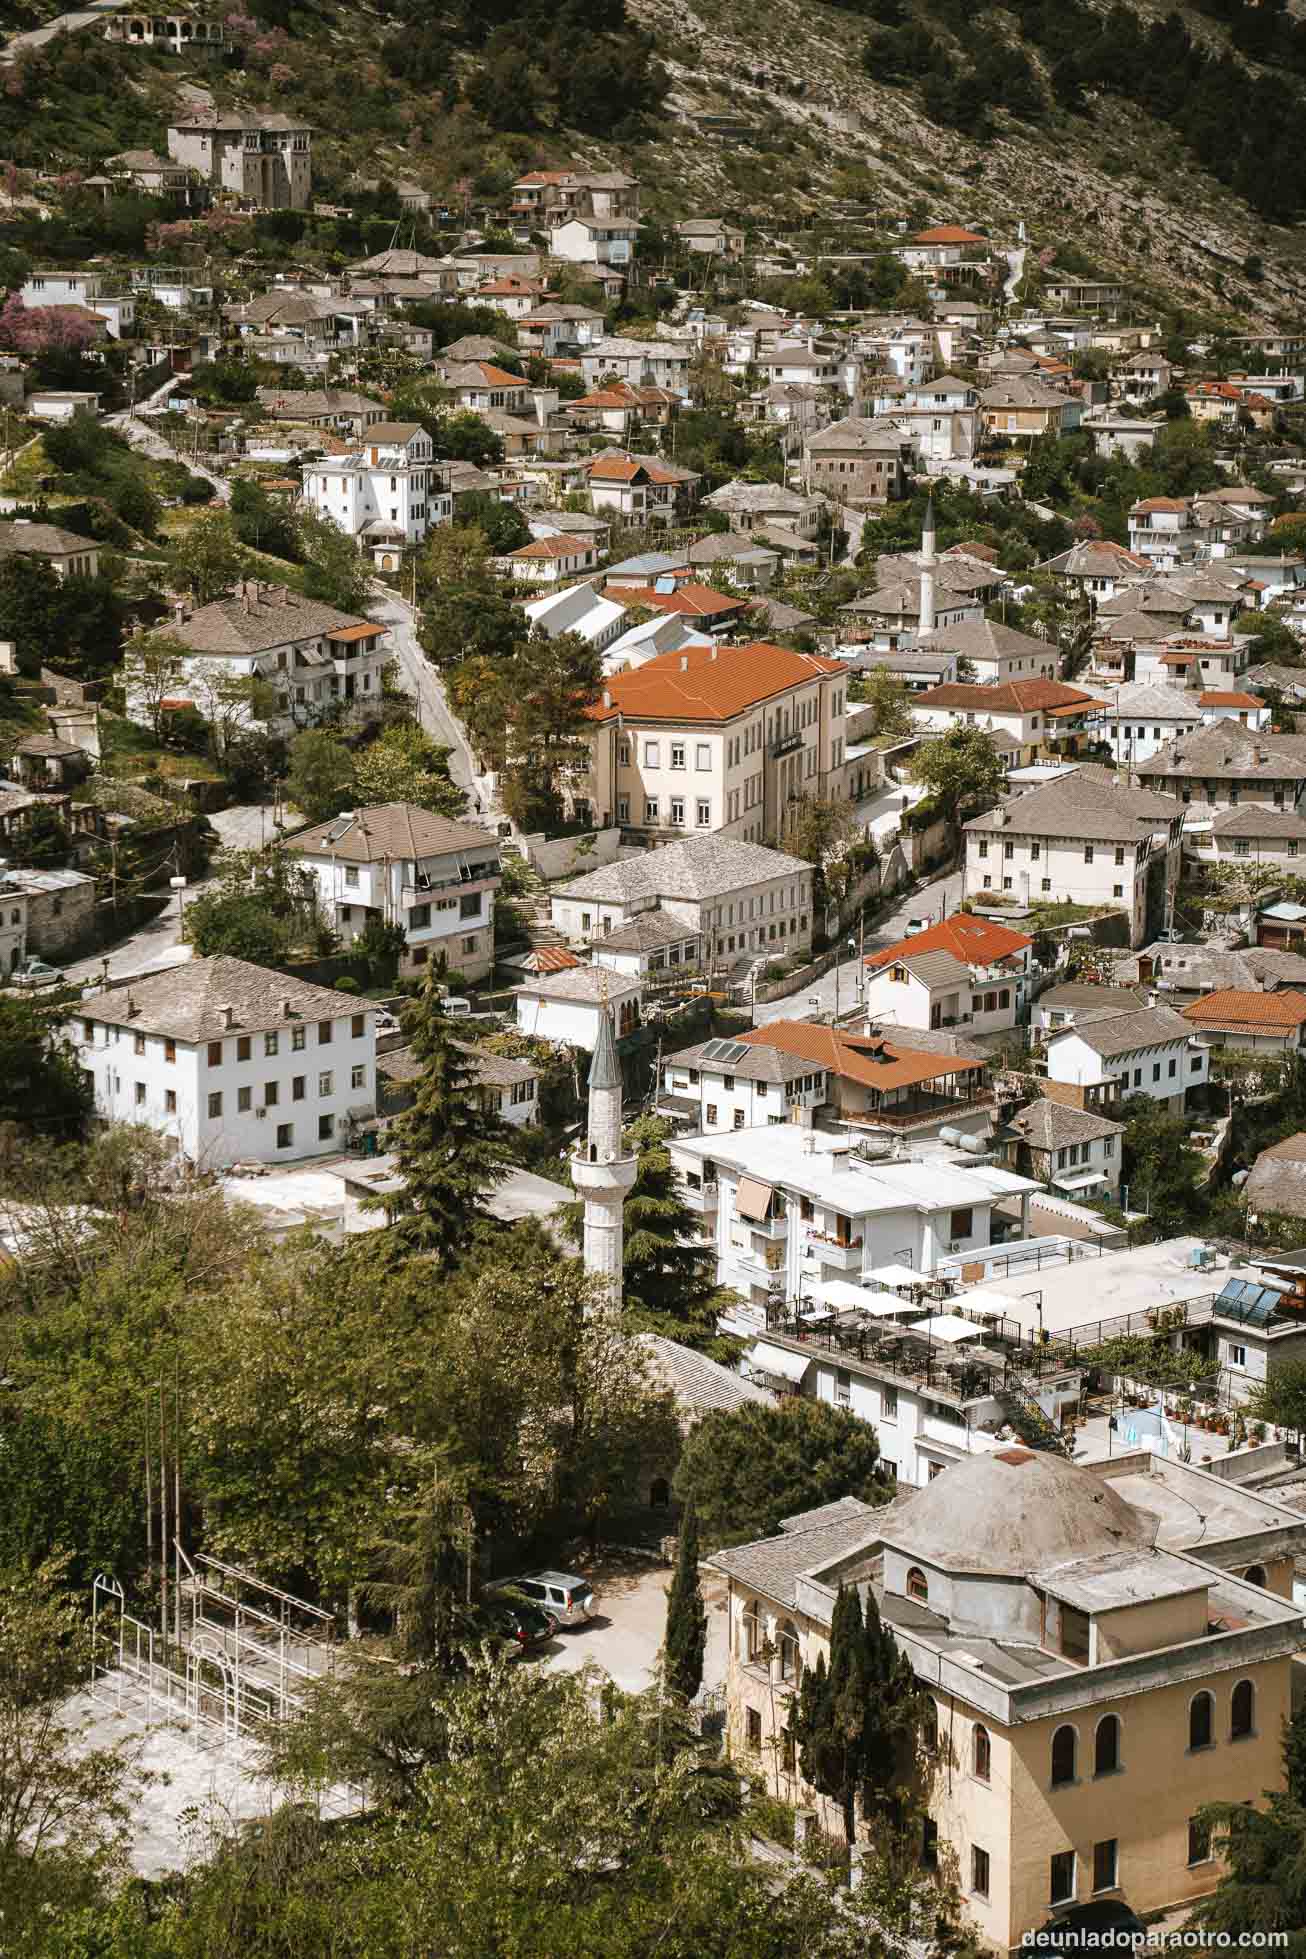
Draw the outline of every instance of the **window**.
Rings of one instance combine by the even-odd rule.
[[[207,1061],[209,1066],[213,1067],[222,1065],[223,1055],[223,1042],[219,1041],[210,1041],[207,1045]]]
[[[718,1108],[716,1104],[707,1104],[705,1112],[705,1120],[708,1126],[715,1126],[718,1119]]]
[[[321,1114],[318,1119],[318,1140],[330,1140],[333,1134],[334,1120],[330,1114]]]
[[[1094,860],[1094,846],[1090,844],[1085,846],[1084,853],[1084,864],[1092,864]]]
[[[431,921],[431,904],[427,902],[411,907],[409,914],[409,926],[411,930],[419,930],[428,927]]]
[[[1087,1663],[1089,1656],[1089,1622],[1087,1614],[1064,1604],[1061,1610],[1060,1649],[1063,1656],[1082,1663]]]
[[[746,1712],[746,1744],[751,1752],[760,1753],[762,1746],[762,1723],[760,1711],[749,1707]]]
[[[656,824],[659,820],[659,799],[655,796],[645,798],[645,824]]]
[[[1055,1852],[1050,1861],[1050,1902],[1054,1905],[1071,1901],[1075,1894],[1076,1858],[1074,1850]]]
[[[981,1724],[976,1724],[973,1730],[972,1745],[972,1771],[975,1777],[987,1783],[991,1778],[991,1740],[987,1729]]]
[[[696,804],[696,817],[697,827],[711,827],[711,805],[710,800],[699,798]]]
[[[1123,898],[1123,885],[1113,885],[1112,890],[1113,897],[1118,898]]]
[[[208,1119],[215,1120],[220,1119],[222,1115],[222,1106],[223,1100],[221,1092],[213,1092],[208,1095],[207,1106]]]
[[[1141,1086],[1142,1076],[1142,1072],[1141,1068],[1135,1068],[1133,1072],[1133,1085],[1137,1087]]]
[[[971,1891],[976,1895],[987,1898],[989,1894],[990,1880],[990,1861],[988,1852],[977,1846],[972,1846],[971,1855]]]
[[[461,950],[464,955],[472,955],[476,953],[477,949],[477,941],[475,936],[471,935],[463,938],[461,941]]]
[[[279,1100],[279,1084],[275,1081],[269,1081],[264,1084],[264,1100],[265,1106],[275,1106]]]
[[[277,1056],[279,1049],[279,1035],[274,1032],[265,1034],[265,1057]]]
[[[301,1075],[292,1078],[292,1101],[298,1101],[305,1099],[306,1091],[306,1077]]]
[[[284,1123],[277,1126],[276,1139],[276,1148],[281,1149],[289,1148],[293,1142],[293,1124]]]
[[[1266,1589],[1266,1575],[1264,1567],[1257,1565],[1253,1565],[1244,1574],[1245,1582]]]
[[[319,1045],[330,1044],[333,1038],[333,1023],[330,1019],[318,1022]]]
[[[1152,1071],[1152,1079],[1154,1083],[1160,1082],[1161,1076],[1161,1066],[1159,1062],[1153,1064]]]
[[[696,748],[696,770],[708,770],[711,766],[711,754],[710,743],[697,743]]]
[[[236,1055],[237,1061],[246,1061],[250,1059],[252,1050],[250,1036],[239,1036],[237,1040],[236,1047],[237,1051]]]
[[[777,1630],[777,1638],[779,1665],[779,1676],[782,1681],[791,1681],[796,1684],[801,1680],[801,1656],[797,1631],[792,1621],[783,1620]]]
[[[951,1211],[949,1234],[952,1239],[968,1238],[973,1233],[973,1211],[969,1208]]]
[[[678,742],[672,742],[670,748],[670,765],[672,769],[684,770],[686,764],[686,747],[684,743]]]
[[[333,1074],[330,1070],[319,1073],[318,1082],[318,1093],[320,1097],[330,1096],[333,1092]]]
[[[1112,1158],[1115,1153],[1116,1140],[1114,1136],[1108,1136],[1103,1141],[1103,1154],[1105,1158]]]
[[[358,888],[360,882],[359,871],[356,866],[346,866],[345,871],[345,883],[347,887]]]
[[[1190,1704],[1189,1723],[1189,1750],[1194,1751],[1210,1747],[1214,1744],[1213,1721],[1214,1702],[1212,1694],[1204,1691],[1195,1696]]]
[[[670,821],[673,826],[683,826],[685,819],[685,804],[683,798],[672,796],[670,803]]]
[[[134,1092],[135,1105],[142,1106],[146,1103],[146,1085],[142,1082],[136,1082]]]
[[[618,762],[620,767],[629,767],[631,758],[631,749],[629,740],[623,739],[618,743]]]
[[[306,1027],[298,1026],[292,1029],[291,1043],[293,1051],[302,1051],[306,1045]]]
[[[1041,853],[1041,844],[1037,841],[1033,841],[1030,847],[1030,855],[1031,861],[1036,861],[1040,859]]]
[[[1254,1684],[1249,1680],[1241,1680],[1234,1688],[1231,1699],[1230,1739],[1235,1740],[1249,1738],[1254,1734]]]
[[[986,859],[988,855],[988,845],[987,841],[981,840],[978,849],[978,854],[981,859]]]
[[[460,918],[464,920],[481,917],[482,894],[478,893],[460,895]]]
[[[134,1054],[143,1056],[146,1052],[146,1042],[144,1034],[140,1033],[136,1033],[134,1037]]]
[[[238,1112],[249,1112],[252,1107],[252,1088],[247,1085],[238,1088]]]
[[[165,1113],[176,1113],[177,1107],[177,1098],[175,1090],[169,1089],[165,1091]]]
[[[659,743],[654,740],[646,740],[644,744],[644,766],[655,768],[659,766],[660,754]]]
[[[907,1596],[920,1602],[928,1602],[928,1581],[926,1575],[919,1567],[914,1566],[908,1569],[906,1580],[906,1592]]]
[[[1120,1767],[1120,1722],[1117,1716],[1110,1715],[1103,1718],[1098,1724],[1095,1736],[1094,1757],[1094,1774],[1100,1776],[1117,1772]]]
[[[750,1600],[745,1607],[741,1623],[742,1639],[742,1656],[746,1662],[756,1664],[763,1658],[764,1650],[763,1624],[756,1599]]]
[[[1063,1725],[1056,1730],[1052,1738],[1051,1753],[1051,1786],[1056,1787],[1075,1782],[1076,1777],[1077,1731],[1073,1726]]]
[[[888,1421],[896,1421],[898,1416],[898,1391],[896,1387],[885,1385],[882,1390],[882,1404],[881,1411],[882,1419]]]
[[[351,1071],[351,1089],[358,1090],[366,1087],[366,1065],[359,1064],[354,1066]]]
[[[1188,1864],[1192,1865],[1210,1860],[1211,1854],[1211,1832],[1209,1824],[1199,1817],[1195,1816],[1189,1819],[1188,1828]]]

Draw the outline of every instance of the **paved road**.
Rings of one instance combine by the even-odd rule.
[[[179,377],[173,377],[143,403],[138,404],[134,412],[121,411],[105,420],[127,438],[132,447],[157,460],[182,461],[192,473],[201,476],[213,486],[219,502],[230,501],[231,485],[227,479],[215,474],[197,459],[193,459],[177,449],[158,432],[141,419],[143,410],[162,401],[177,385]]]
[[[63,13],[43,27],[18,34],[10,38],[0,55],[0,61],[12,60],[21,49],[39,47],[63,33],[75,31],[92,25],[106,14],[126,4],[128,0],[99,0],[91,9]]]
[[[844,1012],[856,1002],[860,956],[850,956],[812,985],[786,998],[756,1006],[754,1018],[758,1026],[779,1019],[809,1019],[820,1013]],[[934,922],[942,916],[945,902],[949,915],[956,907],[962,895],[962,872],[953,872],[915,890],[864,939],[866,954],[881,950],[903,937],[909,920],[921,918]]]
[[[371,587],[375,600],[371,612],[390,627],[392,644],[404,689],[415,698],[421,726],[436,740],[450,749],[449,766],[452,779],[468,795],[470,808],[476,813],[489,808],[490,792],[485,779],[476,775],[474,757],[464,731],[452,712],[437,671],[428,662],[416,635],[416,615],[408,603],[386,586],[377,581]]]

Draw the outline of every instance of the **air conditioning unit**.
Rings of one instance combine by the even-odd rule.
[[[336,1118],[336,1128],[339,1130],[347,1130],[350,1125],[350,1118],[346,1115],[341,1115]]]
[[[259,1119],[266,1119],[268,1112],[267,1106],[259,1106],[254,1110],[255,1116]]]
[[[948,1248],[949,1252],[953,1254],[960,1252],[964,1248],[963,1241],[958,1240],[956,1241],[950,1241]]]

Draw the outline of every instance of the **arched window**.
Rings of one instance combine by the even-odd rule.
[[[783,1681],[792,1681],[796,1686],[801,1676],[801,1658],[798,1634],[792,1620],[783,1620],[778,1629],[779,1678]]]
[[[1245,1581],[1262,1589],[1266,1588],[1267,1582],[1265,1568],[1259,1565],[1254,1565],[1248,1569],[1244,1575]]]
[[[1213,1697],[1208,1691],[1196,1695],[1190,1704],[1189,1733],[1189,1747],[1193,1750],[1208,1747],[1213,1744],[1213,1716],[1214,1704]]]
[[[756,1601],[750,1601],[745,1608],[742,1621],[743,1655],[746,1662],[757,1663],[762,1659],[764,1640],[762,1619]]]
[[[1114,1772],[1120,1768],[1120,1722],[1117,1716],[1108,1715],[1099,1722],[1095,1733],[1094,1773],[1099,1776]]]
[[[983,1782],[989,1782],[991,1774],[991,1743],[988,1731],[982,1724],[976,1724],[973,1731],[972,1767],[974,1775]]]
[[[1254,1730],[1255,1690],[1251,1680],[1241,1680],[1234,1688],[1231,1700],[1231,1714],[1230,1731],[1232,1740],[1252,1736]]]
[[[1051,1754],[1051,1782],[1053,1787],[1074,1782],[1076,1776],[1077,1732],[1073,1726],[1064,1725],[1055,1731],[1052,1739]]]
[[[928,1581],[923,1571],[917,1567],[911,1567],[907,1572],[906,1586],[907,1596],[922,1602],[928,1602]]]
[[[664,1477],[657,1477],[652,1482],[650,1488],[650,1507],[656,1508],[667,1507],[670,1501],[670,1486],[668,1480]]]

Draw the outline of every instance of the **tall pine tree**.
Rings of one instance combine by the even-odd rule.
[[[668,1689],[688,1701],[693,1699],[701,1686],[707,1633],[707,1620],[699,1576],[699,1538],[693,1498],[685,1506],[681,1521],[676,1568],[667,1595],[667,1616],[665,1638],[665,1678]]]
[[[518,1161],[512,1128],[496,1112],[483,1108],[476,1092],[474,1066],[458,1047],[433,981],[429,978],[420,997],[406,1010],[404,1023],[413,1053],[423,1065],[413,1104],[392,1126],[394,1152],[406,1186],[405,1205],[393,1230],[406,1250],[432,1256],[446,1272],[456,1265],[469,1246],[487,1196]]]

